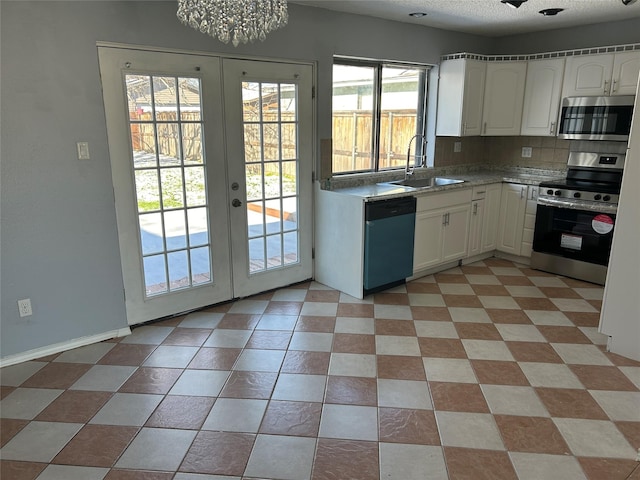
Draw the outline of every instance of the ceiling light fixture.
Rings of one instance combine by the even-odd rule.
[[[528,0],[501,0],[501,3],[509,5],[511,7],[515,8],[519,8],[522,4],[526,2]]]
[[[564,10],[565,9],[559,8],[549,8],[539,11],[539,13],[545,16],[554,16]]]
[[[409,16],[416,18],[420,18],[428,15],[426,14],[428,13],[420,12],[414,12],[409,14]]]
[[[231,42],[235,46],[241,43],[253,42],[257,39],[264,41],[268,33],[286,25],[288,20],[287,0],[178,0],[177,18],[184,24],[220,40],[225,43]]]

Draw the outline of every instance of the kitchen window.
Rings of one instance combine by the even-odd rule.
[[[333,150],[332,155],[332,174],[376,172],[404,168],[407,163],[407,150],[411,139],[416,135],[425,136],[427,92],[427,66],[403,64],[335,57],[333,68],[332,125]],[[415,165],[426,165],[425,142],[413,141],[410,164]]]

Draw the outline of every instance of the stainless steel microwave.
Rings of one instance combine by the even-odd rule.
[[[631,125],[635,96],[627,96],[567,97],[562,100],[559,124],[558,137],[564,139],[595,140],[628,141]]]

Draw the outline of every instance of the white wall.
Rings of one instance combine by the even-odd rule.
[[[600,321],[600,332],[610,336],[609,347],[611,352],[636,360],[640,362],[640,192],[638,185],[640,174],[640,95],[637,95],[633,122],[620,196],[620,206],[618,210],[611,254]]]

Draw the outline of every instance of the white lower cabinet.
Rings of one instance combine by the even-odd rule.
[[[417,198],[417,205],[414,248],[414,273],[448,262],[461,259],[467,256],[472,191],[471,187],[448,192],[428,194]]]
[[[530,257],[533,238],[533,230],[535,222],[537,186],[505,183],[502,187],[502,191],[499,220],[497,250],[514,255]]]
[[[470,257],[495,250],[497,243],[498,224],[500,207],[501,189],[501,183],[492,184],[474,187],[473,190],[470,217],[468,257]]]

